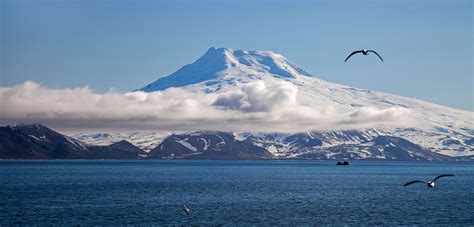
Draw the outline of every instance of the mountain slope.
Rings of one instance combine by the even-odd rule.
[[[385,160],[408,161],[473,161],[472,156],[454,158],[433,152],[402,138],[383,135],[376,131],[371,130],[362,132],[356,131],[331,132],[323,133],[299,133],[291,135],[278,134],[256,135],[245,133],[234,133],[211,131],[175,134],[168,136],[157,146],[148,153],[128,142],[123,140],[107,146],[88,145],[58,133],[44,126],[36,124],[34,125],[24,125],[0,127],[0,159],[154,159],[273,159],[307,159],[330,160],[340,159],[359,160]]]
[[[0,158],[15,158],[28,159],[32,158],[45,159],[60,159],[72,157],[83,158],[88,151],[87,145],[74,139],[64,136],[46,127],[39,124],[35,124],[33,125],[24,125],[0,127]]]
[[[149,152],[150,158],[172,158],[195,159],[268,159],[273,157],[272,153],[268,152],[264,147],[257,146],[247,139],[241,140],[236,140],[233,134],[222,132],[201,132],[197,133],[172,135],[168,137],[158,146]]]
[[[211,81],[217,79],[225,75],[227,70],[237,70],[248,73],[248,75],[257,74],[260,72],[267,72],[280,77],[292,78],[296,75],[302,75],[309,76],[311,75],[289,61],[281,55],[268,51],[254,51],[238,50],[234,51],[226,48],[221,48],[217,49],[213,47],[207,50],[205,54],[193,63],[185,66],[169,76],[161,78],[154,82],[138,90],[149,92],[163,90],[172,87],[181,87],[206,81]]]
[[[32,125],[24,125],[0,127],[0,159],[134,159],[148,156],[147,154],[139,148],[128,142],[122,141],[106,146],[98,146],[90,145],[59,133],[39,124]]]
[[[262,137],[257,137],[253,135],[246,135],[207,131],[202,132],[175,134],[168,137],[159,145],[148,153],[150,158],[167,159],[285,159],[302,159],[335,160],[345,159],[354,160],[375,160],[408,161],[444,161],[457,160],[450,157],[433,152],[402,138],[351,131],[338,133],[340,137],[345,137],[346,142],[331,146],[322,146],[329,141],[320,138],[328,136],[316,133],[300,133],[287,136],[279,134],[269,135]],[[470,157],[464,157],[456,159],[467,161]]]

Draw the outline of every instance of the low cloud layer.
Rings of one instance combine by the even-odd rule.
[[[192,131],[203,130],[273,132],[295,132],[318,129],[345,129],[365,127],[398,126],[406,121],[409,111],[400,107],[391,107],[383,109],[379,109],[372,107],[350,107],[329,103],[320,102],[312,103],[311,99],[301,93],[296,86],[288,82],[280,82],[258,81],[217,93],[207,94],[203,92],[174,88],[152,93],[136,92],[121,93],[113,91],[102,94],[95,93],[87,87],[68,89],[49,89],[33,82],[27,82],[10,88],[0,88],[0,124],[7,124],[32,123],[36,122],[61,129],[163,130]]]

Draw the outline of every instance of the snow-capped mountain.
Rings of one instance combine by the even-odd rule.
[[[376,131],[369,130],[364,132],[350,131],[335,133],[300,133],[289,136],[281,134],[270,134],[257,136],[250,134],[238,134],[226,132],[209,131],[175,134],[169,135],[148,153],[128,142],[123,140],[107,145],[93,145],[79,141],[59,133],[42,125],[35,124],[31,125],[19,125],[0,127],[0,159],[7,159],[349,159],[415,161],[472,161],[473,156],[451,157],[433,152],[399,137],[379,135]],[[336,138],[343,138],[344,143],[333,146],[323,146],[323,144]],[[103,138],[102,134],[94,138]]]
[[[274,155],[266,149],[253,143],[252,139],[235,140],[235,136],[230,133],[220,132],[198,132],[200,133],[195,133],[172,135],[168,137],[158,146],[149,152],[150,158],[177,158],[200,159],[266,159],[273,158]]]
[[[253,129],[248,132],[234,132],[235,141],[250,140],[254,145],[265,148],[276,156],[291,157],[295,155],[325,153],[326,158],[334,155],[344,147],[350,146],[351,151],[361,150],[353,157],[362,158],[389,157],[383,153],[369,152],[370,144],[377,144],[373,140],[381,136],[388,138],[399,137],[397,141],[406,140],[428,150],[451,156],[463,156],[474,155],[474,112],[459,110],[415,99],[341,85],[325,81],[313,76],[281,55],[270,51],[258,51],[236,50],[225,48],[210,48],[205,54],[193,63],[185,66],[174,73],[145,86],[137,91],[148,92],[161,92],[171,88],[206,94],[213,97],[212,105],[222,109],[258,114],[264,112],[281,116],[289,122],[300,122],[298,127],[285,126],[281,132]],[[158,142],[166,140],[162,134],[150,135],[144,137],[118,136],[117,138],[127,137],[129,141],[147,151],[154,150],[150,144],[160,146]],[[75,138],[99,144],[104,141],[118,141],[112,136],[107,137],[81,134]],[[264,93],[265,99],[261,98]]]
[[[167,159],[171,158],[190,159],[270,159],[274,158],[281,159],[318,159],[322,160],[333,159],[398,160],[396,161],[430,161],[469,160],[469,157],[457,158],[453,158],[427,150],[402,138],[390,136],[375,135],[370,132],[361,133],[356,131],[347,131],[338,135],[344,135],[346,143],[338,145],[326,147],[322,146],[324,139],[332,135],[315,133],[303,133],[280,137],[279,135],[267,135],[263,138],[249,135],[243,137],[230,133],[206,131],[207,132],[189,133],[169,136],[157,147],[149,152],[149,158],[162,158]],[[357,141],[357,143],[352,143],[348,141]]]
[[[147,152],[158,146],[166,137],[172,134],[171,132],[112,132],[104,133],[98,132],[100,133],[73,133],[68,135],[78,140],[92,145],[103,146],[113,144],[123,140],[131,142],[136,146]]]

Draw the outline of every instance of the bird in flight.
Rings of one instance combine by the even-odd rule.
[[[364,54],[362,55],[367,55],[371,52],[375,54],[379,57],[382,62],[384,61],[380,55],[375,51],[374,50],[362,49],[364,50],[360,50],[354,51],[346,58],[344,62],[346,62],[349,58],[355,54],[360,53]]]
[[[183,211],[187,214],[185,215],[190,215],[190,209],[188,207],[187,208],[185,204],[182,205]]]
[[[443,174],[438,176],[431,181],[425,181],[417,180],[409,182],[403,185],[403,186],[407,186],[414,183],[424,183],[430,188],[436,187],[435,186],[435,181],[443,177],[454,176],[454,174]]]

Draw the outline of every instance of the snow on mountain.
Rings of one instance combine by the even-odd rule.
[[[185,66],[169,76],[161,78],[154,82],[138,90],[149,92],[157,91],[172,87],[181,87],[202,82],[207,81],[206,85],[211,85],[218,82],[223,79],[228,79],[233,80],[232,75],[246,73],[247,77],[234,78],[240,81],[250,79],[263,73],[268,73],[278,77],[289,78],[295,78],[300,75],[312,76],[296,65],[290,62],[283,56],[270,51],[259,51],[233,50],[226,48],[221,48],[217,49],[212,47],[201,57],[193,63]]]
[[[234,135],[230,133],[205,131],[206,132],[192,133],[174,134],[166,138],[160,145],[153,149],[148,153],[151,158],[175,158],[198,159],[262,159],[273,158],[273,154],[266,149],[253,143],[251,140],[236,141]]]
[[[351,87],[324,81],[313,76],[281,55],[270,51],[258,51],[236,50],[225,48],[210,48],[205,54],[193,63],[185,66],[169,76],[160,79],[138,90],[146,92],[160,92],[170,88],[176,88],[191,92],[208,94],[214,99],[212,105],[222,109],[239,111],[243,114],[248,113],[273,113],[267,117],[270,123],[275,115],[290,122],[306,119],[302,124],[312,128],[293,128],[289,126],[283,130],[296,133],[284,133],[258,132],[258,128],[249,133],[234,132],[236,141],[251,138],[254,143],[267,149],[276,155],[284,154],[310,147],[329,148],[346,144],[363,144],[380,135],[400,137],[433,151],[452,156],[461,156],[474,155],[474,147],[472,141],[474,137],[474,116],[473,112],[454,109],[416,99]],[[160,136],[152,135],[141,135],[136,137],[128,136],[129,141],[140,147],[150,150],[153,144],[143,141],[161,141]],[[93,141],[99,143],[122,139],[127,136],[122,135],[96,139],[83,139],[83,141]],[[141,146],[136,143],[147,144]]]
[[[356,130],[336,132],[317,133],[309,132],[290,135],[276,134],[259,135],[251,134],[242,134],[214,131],[174,134],[168,136],[147,153],[125,140],[102,146],[87,144],[54,131],[42,125],[35,124],[33,125],[21,125],[0,127],[0,158],[7,159],[142,159],[279,159],[349,159],[415,161],[473,161],[472,156],[454,158],[433,152],[402,138],[384,135],[379,135],[378,131],[370,130],[362,132]],[[79,135],[81,139],[88,138],[96,139],[103,138],[110,138],[109,134],[100,133],[92,136]],[[324,142],[332,146],[322,146]]]
[[[78,140],[92,145],[103,146],[112,144],[116,143],[120,141],[127,141],[133,144],[143,150],[147,152],[158,146],[167,136],[171,134],[170,132],[163,132],[119,132],[103,133],[105,132],[97,133],[72,133],[68,135]]]
[[[287,136],[279,134],[268,134],[258,138],[251,134],[238,136],[234,133],[208,131],[193,133],[174,134],[168,137],[157,147],[148,153],[150,158],[165,159],[285,159],[320,159],[324,160],[331,159],[371,160],[424,161],[468,161],[470,157],[454,158],[433,152],[402,138],[377,134],[377,132],[370,130],[362,133],[354,130],[334,133],[300,133]],[[338,137],[348,142],[328,147],[321,146],[324,141],[332,140]]]

